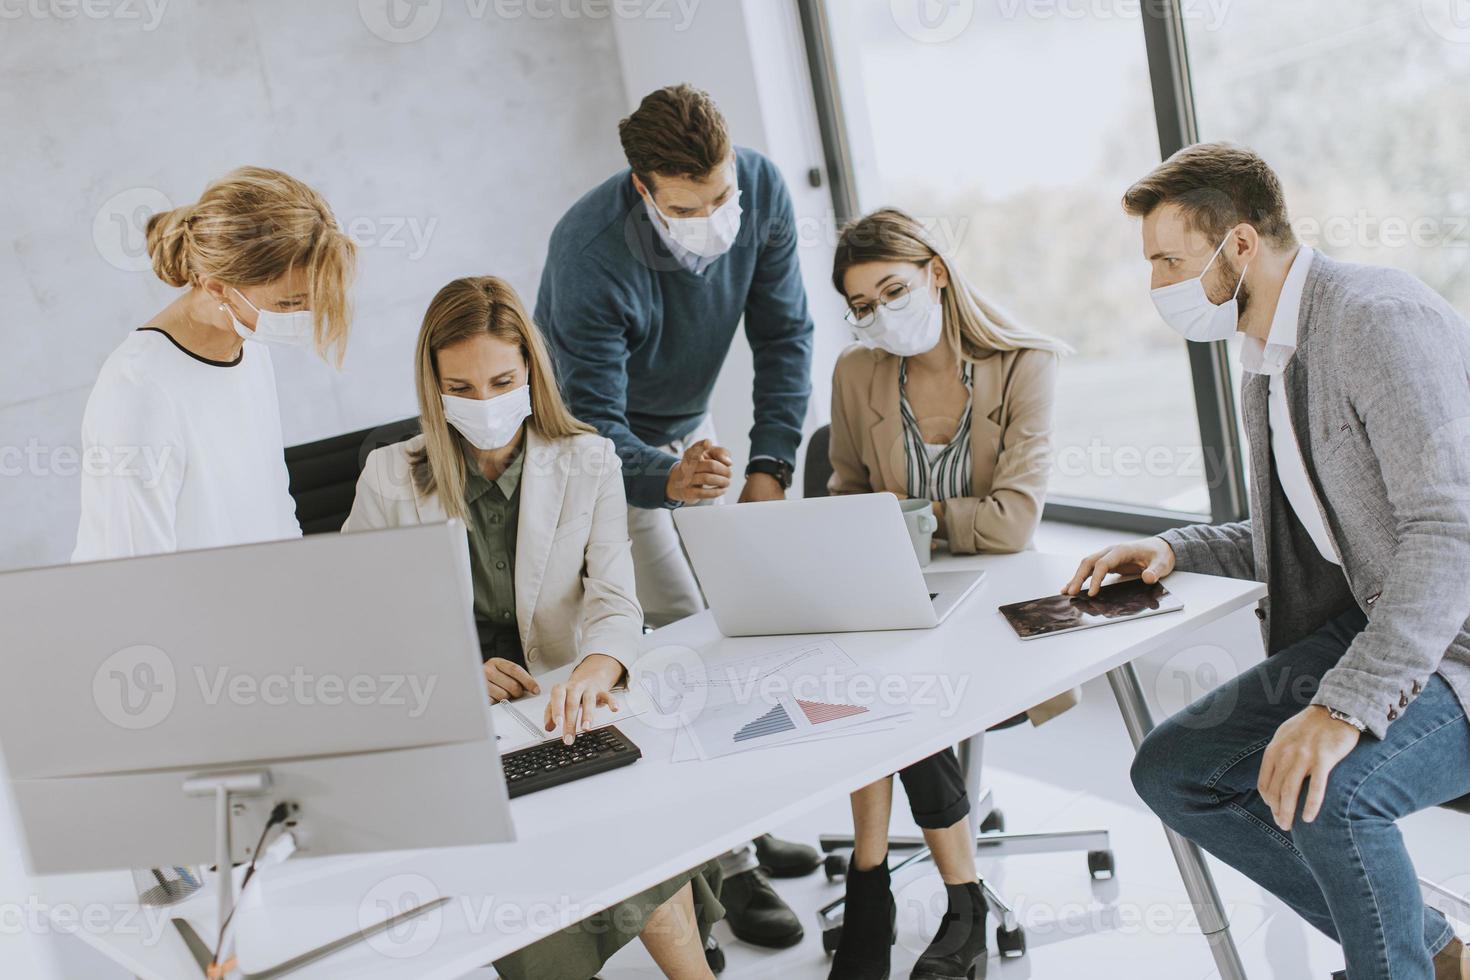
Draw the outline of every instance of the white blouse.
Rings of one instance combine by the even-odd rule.
[[[104,363],[87,405],[82,426],[82,513],[73,561],[88,561],[300,537],[301,533],[290,494],[276,386],[269,350],[248,341],[235,362],[210,361],[186,350],[160,329],[146,327],[131,333]]]

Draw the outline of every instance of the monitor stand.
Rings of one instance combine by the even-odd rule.
[[[269,769],[255,769],[203,774],[191,777],[184,782],[183,792],[190,797],[212,796],[215,801],[217,910],[218,936],[221,940],[235,903],[231,827],[233,800],[239,797],[264,795],[272,785]],[[451,900],[448,895],[436,899],[392,916],[381,922],[358,930],[307,951],[273,967],[251,974],[242,974],[243,980],[269,980],[286,975],[311,963],[442,906]],[[207,978],[222,978],[230,971],[214,963],[214,950],[185,919],[176,917],[171,920],[181,934],[191,953]]]
[[[271,777],[268,768],[196,775],[186,780],[183,786],[184,795],[192,797],[212,796],[215,801],[217,908],[219,933],[221,940],[233,906],[233,857],[231,833],[231,815],[232,801],[235,797],[263,795],[271,786]]]

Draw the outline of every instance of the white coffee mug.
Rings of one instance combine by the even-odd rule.
[[[923,498],[911,498],[900,501],[901,510],[920,565],[924,566],[929,564],[932,556],[932,536],[938,529],[938,523],[931,500]]]

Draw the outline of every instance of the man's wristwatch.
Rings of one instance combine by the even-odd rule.
[[[1328,707],[1329,714],[1332,719],[1349,724],[1361,733],[1366,731],[1366,725],[1354,716],[1334,708]]]
[[[770,457],[763,457],[750,460],[744,473],[747,477],[754,473],[763,473],[775,477],[783,489],[789,489],[793,481],[794,467],[788,462]]]

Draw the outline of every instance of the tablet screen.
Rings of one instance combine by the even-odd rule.
[[[1095,597],[1084,593],[1076,596],[1053,595],[1003,606],[999,609],[1022,640],[1183,610],[1183,601],[1168,591],[1161,583],[1147,584],[1140,579],[1132,579],[1103,586]]]

